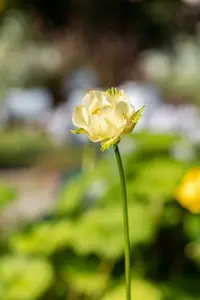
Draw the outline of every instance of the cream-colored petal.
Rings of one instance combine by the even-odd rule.
[[[123,131],[123,134],[127,134],[131,133],[136,125],[136,124],[133,120],[129,120],[126,125]]]
[[[86,108],[82,106],[82,111],[84,119],[87,125],[89,122],[89,116],[88,112]]]
[[[108,105],[109,105],[109,101],[108,103],[106,95],[104,92],[93,90],[91,90],[84,96],[83,101],[83,105],[86,109],[88,111],[89,115],[91,115],[103,107],[103,106]]]
[[[125,119],[120,116],[122,115],[117,113],[119,112],[115,109],[113,109],[113,113],[112,118],[107,119],[106,122],[108,123],[110,131],[110,137],[105,140],[101,142],[101,150],[103,151],[107,149],[111,146],[119,142],[120,141],[120,137],[124,130],[126,121]]]
[[[108,100],[111,106],[115,107],[119,102],[124,102],[128,104],[130,104],[130,99],[128,95],[122,90],[118,90],[114,88],[112,88],[108,90],[105,93],[107,94]]]
[[[86,129],[88,121],[89,121],[87,111],[81,106],[83,105],[78,105],[80,106],[77,106],[74,110],[72,117],[72,121],[75,126],[78,127]]]
[[[102,138],[97,136],[93,136],[89,134],[88,133],[88,138],[93,142],[98,142],[102,141]]]
[[[93,115],[90,120],[90,122],[88,126],[88,132],[91,136],[95,136],[97,140],[103,140],[109,138],[113,136],[116,130],[117,129],[100,115]]]
[[[87,130],[89,136],[91,140],[97,142],[97,141],[101,141],[103,139],[101,135],[100,134],[101,131],[100,126],[100,120],[99,115],[92,115],[90,119],[90,121],[88,125]]]
[[[122,99],[124,95],[124,91],[123,90],[119,90],[115,88],[111,88],[109,89],[105,92],[107,96],[109,102],[113,107],[116,106],[117,103]]]
[[[114,130],[113,126],[109,126],[111,125],[107,122],[106,121],[104,118],[100,117],[100,126],[99,131],[100,129],[99,133],[102,138],[106,139],[112,136],[113,134],[113,130]]]
[[[119,109],[110,107],[105,107],[101,110],[100,115],[100,117],[105,119],[109,124],[113,124],[111,125],[116,128],[120,128],[126,125],[126,120],[123,115],[121,111]]]
[[[117,109],[121,111],[126,118],[130,118],[134,113],[135,112],[134,108],[131,103],[122,101],[119,101],[116,106]]]
[[[128,103],[126,104],[131,104],[130,99],[130,97],[122,90],[120,90],[120,97],[119,101],[122,101]]]

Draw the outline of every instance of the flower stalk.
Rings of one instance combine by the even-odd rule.
[[[128,209],[127,193],[126,188],[126,184],[124,171],[121,157],[118,145],[115,145],[114,148],[116,158],[118,166],[120,179],[122,193],[123,213],[123,220],[124,234],[125,254],[125,268],[126,288],[126,300],[131,300],[131,279],[130,260],[130,245],[129,228]]]
[[[72,121],[77,128],[71,131],[72,134],[86,134],[92,142],[101,142],[101,151],[104,151],[113,146],[118,166],[122,192],[124,237],[125,251],[125,266],[126,288],[126,300],[131,300],[131,282],[130,259],[130,241],[129,232],[128,209],[126,186],[125,177],[122,161],[118,146],[122,135],[131,133],[140,119],[144,109],[144,106],[137,110],[135,110],[128,96],[123,90],[119,90],[115,88],[111,88],[104,92],[96,90],[89,90],[84,97],[82,103],[73,110]]]

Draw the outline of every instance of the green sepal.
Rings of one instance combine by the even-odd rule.
[[[86,133],[84,129],[80,128],[78,128],[74,130],[70,130],[70,133],[73,134],[85,134]]]
[[[137,124],[142,115],[143,112],[145,108],[145,105],[143,105],[142,108],[135,112],[132,117],[134,123]]]
[[[108,91],[107,89],[105,93],[106,93],[111,96],[113,96],[120,95],[121,91],[116,88],[113,87],[109,88]]]
[[[100,150],[103,152],[112,146],[115,147],[117,146],[120,141],[120,136],[118,139],[114,141],[110,140],[108,140],[108,141],[101,144],[102,146]]]

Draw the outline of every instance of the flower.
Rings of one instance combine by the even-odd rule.
[[[175,195],[177,200],[182,206],[190,211],[190,212],[195,213],[200,213],[200,168],[194,168],[187,173],[183,179],[182,183],[176,191]]]
[[[131,132],[139,120],[144,109],[144,105],[140,110],[136,111],[130,102],[129,97],[125,94],[123,90],[117,90],[116,88],[112,88],[104,92],[96,90],[91,90],[87,92],[83,99],[83,103],[76,107],[73,112],[72,121],[75,126],[78,127],[76,130],[72,130],[71,133],[76,134],[87,134],[89,139],[94,142],[101,142],[101,150],[103,151],[109,148],[110,146],[115,145],[120,141],[121,134],[127,134]]]

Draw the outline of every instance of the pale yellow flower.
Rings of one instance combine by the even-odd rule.
[[[200,213],[200,168],[196,168],[191,170],[187,173],[183,179],[182,183],[176,191],[175,195],[177,199],[177,200],[182,206],[190,211],[190,212],[195,213]]]
[[[123,90],[119,90],[112,88],[104,92],[95,90],[91,90],[84,96],[82,104],[76,107],[73,113],[72,119],[73,123],[78,129],[70,132],[77,134],[87,134],[89,139],[94,142],[101,142],[101,150],[103,151],[113,145],[117,144],[120,140],[121,134],[127,134],[132,132],[140,117],[144,107],[137,111],[136,112],[134,108],[130,102],[129,97],[125,94]]]

